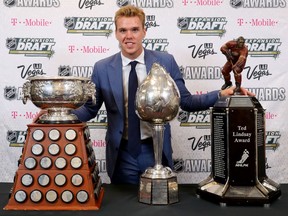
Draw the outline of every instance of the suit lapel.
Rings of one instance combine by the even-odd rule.
[[[152,67],[152,63],[153,64],[155,60],[154,61],[154,57],[150,52],[149,54],[149,50],[144,49],[145,54],[144,55],[144,59],[146,66],[147,73],[148,75]]]
[[[145,54],[144,57],[145,62],[146,66],[147,73],[148,75],[150,71],[154,62],[158,61],[157,60],[153,53],[148,50],[144,49]]]
[[[107,69],[108,77],[112,92],[113,95],[117,106],[120,113],[124,116],[125,112],[124,111],[124,104],[123,85],[122,66],[122,62],[120,53],[115,54],[115,58],[113,58]]]

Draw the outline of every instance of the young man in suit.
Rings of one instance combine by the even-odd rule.
[[[137,61],[136,70],[139,83],[144,80],[151,68],[153,63],[157,62],[167,70],[175,82],[179,90],[181,98],[180,107],[184,110],[190,112],[194,111],[205,110],[212,106],[220,96],[225,96],[232,95],[234,87],[219,91],[220,90],[201,95],[192,95],[186,88],[178,66],[173,56],[167,53],[143,49],[142,41],[146,34],[145,25],[145,14],[142,9],[130,5],[120,8],[115,14],[115,34],[120,46],[121,51],[107,58],[101,60],[95,63],[93,73],[91,78],[96,86],[96,106],[89,101],[74,112],[81,121],[87,121],[95,117],[104,102],[107,112],[108,122],[108,126],[106,134],[106,159],[107,171],[112,183],[124,183],[139,184],[139,180],[141,175],[147,168],[155,165],[151,126],[146,122],[141,122],[141,141],[134,144],[139,146],[140,150],[139,154],[132,154],[128,146],[128,117],[128,80],[131,67],[130,62]],[[172,167],[173,163],[172,158],[171,135],[170,124],[165,124],[164,136],[162,165]],[[241,88],[243,95],[251,94],[247,90]]]

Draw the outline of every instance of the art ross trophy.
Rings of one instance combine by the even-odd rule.
[[[178,202],[178,187],[177,178],[174,172],[168,167],[164,167],[162,164],[162,152],[163,148],[164,126],[167,122],[172,120],[177,115],[180,101],[180,96],[178,88],[173,80],[163,67],[156,63],[154,63],[146,79],[142,82],[137,91],[136,96],[136,113],[142,120],[151,123],[153,128],[153,142],[155,161],[154,167],[147,168],[140,178],[139,195],[139,202],[150,204],[161,205],[170,204]]]
[[[101,205],[104,193],[95,154],[90,136],[90,132],[87,124],[80,121],[71,111],[81,106],[89,99],[95,104],[95,85],[87,78],[74,77],[42,76],[28,77],[28,81],[23,84],[23,102],[25,105],[28,99],[37,107],[41,109],[38,116],[34,119],[32,123],[27,125],[28,129],[24,147],[18,163],[18,169],[15,174],[13,186],[11,190],[8,203],[4,209],[7,210],[98,210]]]

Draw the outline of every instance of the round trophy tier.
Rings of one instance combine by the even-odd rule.
[[[40,116],[37,122],[37,123],[46,124],[60,124],[58,123],[65,124],[74,123],[78,123],[82,122],[77,118],[77,116],[72,113],[71,114],[71,109],[63,108],[48,108],[47,110],[48,112]]]
[[[176,175],[171,169],[172,168],[161,166],[163,165],[155,165],[152,169],[152,167],[147,168],[143,174],[141,176],[145,178],[158,179],[165,179],[173,177],[177,176]]]

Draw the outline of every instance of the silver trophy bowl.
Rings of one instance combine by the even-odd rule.
[[[178,202],[178,189],[177,178],[174,172],[168,167],[164,167],[162,163],[163,139],[164,135],[164,125],[175,118],[179,110],[180,98],[179,91],[174,81],[162,66],[155,62],[152,66],[151,70],[146,78],[141,84],[137,90],[136,95],[136,112],[141,120],[151,123],[153,130],[153,142],[155,161],[155,166],[147,168],[141,176],[139,194],[139,202],[150,204],[170,204]]]
[[[161,65],[155,62],[152,66],[151,70],[145,80],[141,84],[138,89],[136,95],[136,112],[139,117],[144,121],[157,124],[162,124],[172,120],[177,115],[179,107],[180,99],[180,95],[177,87],[174,81]]]
[[[32,101],[35,106],[43,110],[47,110],[47,113],[39,117],[39,123],[74,123],[78,122],[76,115],[72,114],[70,110],[76,109],[83,105],[90,97],[95,104],[95,85],[87,78],[75,77],[69,76],[65,77],[55,76],[51,77],[45,76],[35,76],[27,79],[28,81],[23,84],[23,103],[26,104],[28,99]]]

